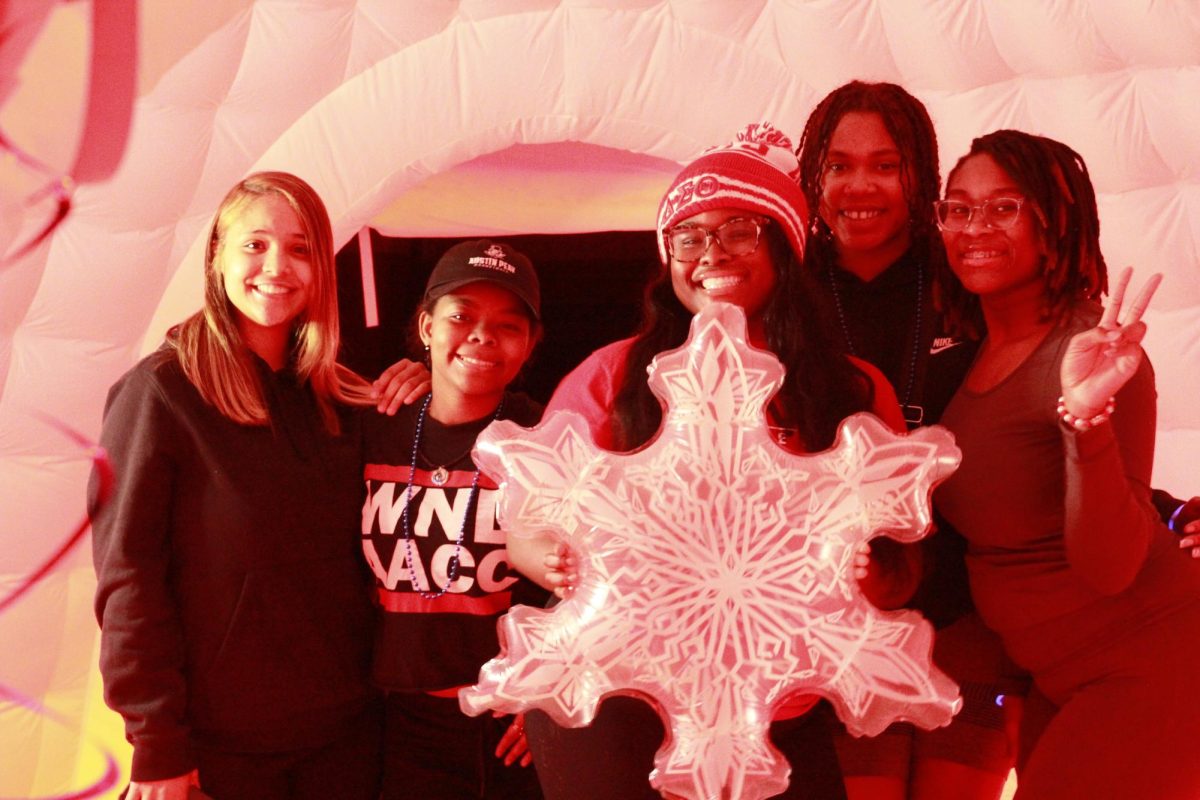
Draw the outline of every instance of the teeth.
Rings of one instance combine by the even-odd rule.
[[[743,278],[739,276],[713,276],[703,278],[700,283],[703,289],[707,291],[718,291],[730,288],[743,283]]]
[[[1001,251],[997,250],[973,250],[971,251],[964,252],[962,256],[964,260],[970,260],[972,259],[983,260],[997,257],[1001,255]]]
[[[458,355],[457,357],[460,361],[469,366],[489,368],[497,366],[497,362],[474,358],[462,355]]]
[[[289,293],[292,291],[290,287],[270,284],[259,284],[254,287],[255,290],[261,294],[268,295],[281,295]]]
[[[853,220],[865,220],[874,218],[883,214],[882,210],[874,209],[872,210],[846,210],[842,211],[843,215]]]

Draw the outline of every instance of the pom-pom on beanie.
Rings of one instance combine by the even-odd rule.
[[[681,170],[661,201],[657,221],[658,244],[661,262],[667,263],[666,232],[683,220],[710,209],[725,208],[742,209],[771,218],[782,228],[798,258],[802,258],[805,245],[804,221],[808,216],[806,202],[798,184],[799,165],[789,138],[769,123],[750,124],[737,135],[737,140],[724,146],[709,149]]]

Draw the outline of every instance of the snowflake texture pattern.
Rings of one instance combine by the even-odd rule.
[[[501,654],[482,667],[478,684],[459,693],[464,712],[544,710],[562,726],[588,725],[605,695],[641,695],[657,707],[670,733],[649,778],[656,790],[687,798],[766,798],[786,789],[789,767],[765,737],[774,709],[795,692],[827,696],[852,734],[872,736],[899,719],[930,728],[947,724],[961,704],[955,684],[931,664],[932,627],[914,611],[880,611],[861,594],[853,574],[854,552],[876,534],[914,542],[930,529],[930,491],[956,468],[960,457],[949,432],[934,426],[898,436],[871,414],[856,414],[843,422],[834,445],[823,453],[795,456],[774,443],[764,411],[783,380],[783,368],[772,354],[748,346],[741,309],[714,302],[694,318],[689,339],[681,348],[658,355],[649,369],[651,387],[666,406],[662,428],[649,445],[631,454],[597,449],[581,416],[557,411],[531,431],[502,420],[487,427],[476,444],[475,461],[501,485],[500,514],[510,537],[550,531],[567,541],[578,564],[576,590],[553,610],[516,606],[500,622]]]

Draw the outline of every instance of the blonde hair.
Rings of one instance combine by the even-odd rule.
[[[230,420],[246,425],[267,425],[271,420],[253,359],[238,329],[237,313],[225,291],[223,277],[216,263],[230,222],[251,202],[271,194],[284,200],[298,216],[310,250],[313,275],[307,306],[294,322],[291,339],[291,363],[297,376],[311,386],[326,429],[334,435],[341,430],[334,402],[363,406],[370,403],[369,386],[362,378],[336,362],[339,338],[335,264],[331,224],[326,208],[314,189],[300,178],[285,172],[258,172],[247,177],[232,188],[221,202],[211,226],[205,252],[205,293],[203,309],[172,330],[167,338],[188,378],[204,398]]]

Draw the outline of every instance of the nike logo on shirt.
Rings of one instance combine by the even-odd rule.
[[[954,337],[936,337],[931,344],[930,354],[934,355],[962,344],[962,340],[955,339]]]

